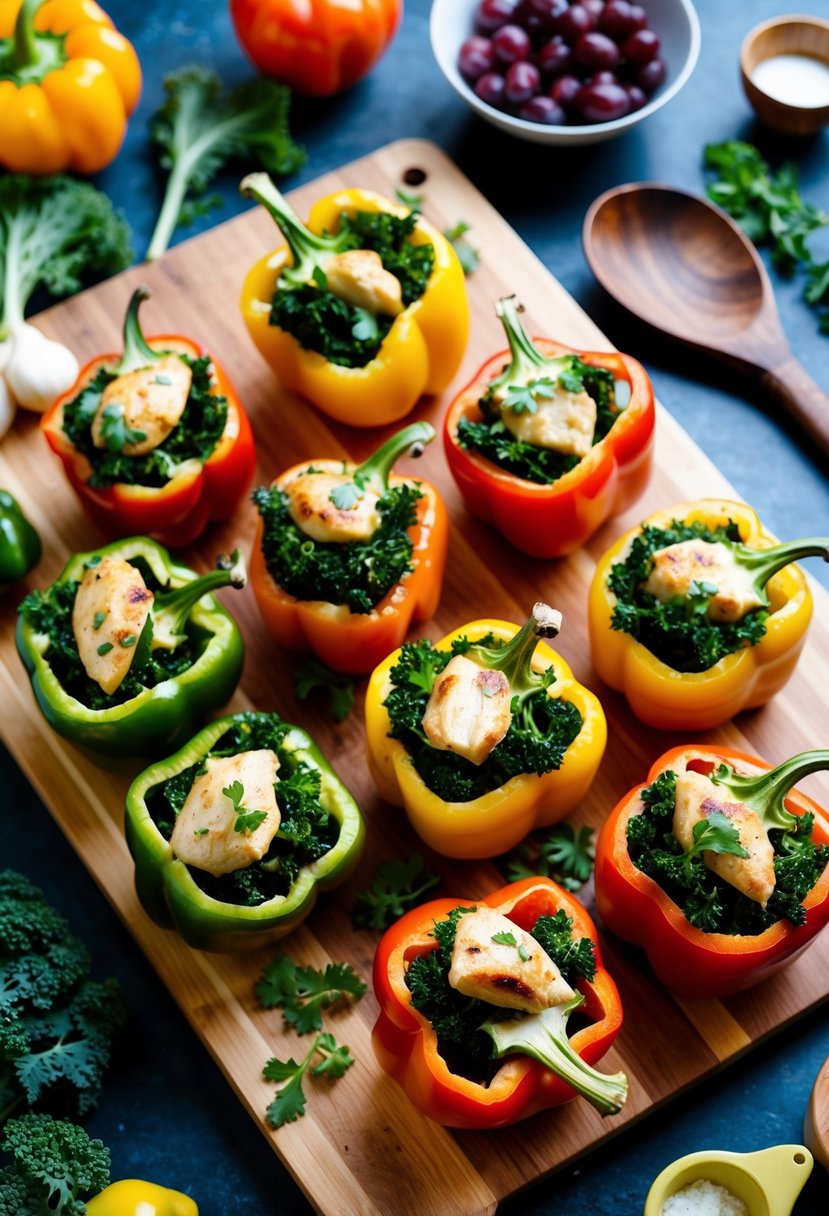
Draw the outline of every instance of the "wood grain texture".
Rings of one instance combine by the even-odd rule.
[[[652,183],[618,186],[599,197],[588,210],[584,225],[584,248],[593,272],[610,295],[647,324],[684,345],[721,360],[760,386],[767,396],[784,408],[823,450],[829,455],[829,397],[793,356],[780,323],[771,283],[758,253],[733,220],[703,198],[680,189]]]
[[[100,764],[51,733],[36,709],[13,643],[14,595],[1,604],[0,688],[3,733],[14,754],[111,902],[143,948],[255,1121],[318,1210],[338,1216],[402,1211],[415,1216],[491,1213],[500,1199],[563,1165],[730,1060],[829,996],[829,934],[780,976],[728,1002],[679,1003],[654,982],[636,952],[606,939],[606,960],[622,991],[626,1024],[602,1068],[628,1071],[631,1096],[622,1114],[604,1121],[582,1100],[497,1133],[450,1133],[422,1119],[374,1062],[369,1035],[378,1010],[370,992],[353,1010],[329,1015],[328,1027],[351,1048],[358,1062],[336,1085],[308,1081],[308,1115],[275,1133],[261,1118],[274,1090],[260,1078],[267,1057],[297,1055],[302,1041],[283,1030],[279,1013],[258,1009],[252,987],[270,953],[235,956],[200,955],[148,921],[137,902],[121,824],[124,791],[137,763]],[[379,442],[376,433],[349,432],[282,394],[243,329],[236,305],[245,269],[276,241],[266,215],[254,211],[179,247],[152,268],[137,268],[40,316],[40,327],[73,346],[81,360],[118,345],[120,317],[131,288],[145,281],[155,293],[146,307],[147,332],[180,331],[199,339],[225,364],[248,410],[257,436],[261,482],[303,457],[346,455],[359,460]],[[433,638],[484,613],[521,621],[534,599],[547,598],[564,611],[565,624],[558,648],[579,679],[594,686],[586,637],[585,591],[597,559],[614,538],[656,508],[707,494],[734,496],[727,483],[667,414],[660,410],[655,477],[642,503],[606,526],[584,550],[561,562],[536,562],[515,554],[500,537],[467,514],[435,443],[417,467],[444,492],[455,530],[440,614],[423,631]],[[473,337],[455,386],[460,387],[504,340],[491,305],[498,296],[515,290],[527,306],[531,330],[586,349],[609,347],[605,338],[507,225],[434,146],[406,140],[294,193],[300,212],[318,195],[343,185],[361,185],[391,194],[412,165],[427,170],[425,213],[442,227],[466,218],[484,260],[469,283]],[[405,855],[418,845],[402,812],[378,801],[364,760],[360,688],[354,713],[341,725],[332,725],[319,703],[298,705],[292,695],[291,662],[264,634],[251,593],[226,595],[249,647],[242,687],[229,708],[273,709],[311,730],[356,797],[369,825],[366,859],[346,889],[322,899],[309,920],[283,946],[304,964],[346,959],[368,980],[376,938],[351,928],[348,910],[380,858]],[[0,449],[0,482],[18,497],[44,538],[44,558],[26,587],[43,586],[56,576],[70,552],[93,547],[101,538],[85,519],[31,418],[23,417]],[[818,587],[816,618],[797,674],[773,704],[717,731],[709,738],[777,760],[820,742],[814,731],[824,716],[823,691],[829,684],[829,602]],[[611,726],[606,761],[575,819],[597,825],[661,752],[682,739],[649,731],[632,718],[622,697],[598,687]],[[443,875],[446,893],[468,901],[502,884],[491,863],[458,863],[430,857],[428,862]],[[227,526],[213,531],[184,556],[202,569],[232,543],[250,547],[255,511],[247,503]],[[421,404],[415,415],[439,420],[449,397]],[[828,782],[813,776],[802,787],[826,801]]]

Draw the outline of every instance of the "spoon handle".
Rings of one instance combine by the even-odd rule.
[[[802,366],[793,356],[789,356],[763,374],[761,381],[764,386],[796,420],[817,444],[825,455],[829,456],[829,396],[808,374]]]

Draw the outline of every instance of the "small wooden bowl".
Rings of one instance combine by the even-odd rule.
[[[740,54],[741,79],[747,98],[761,121],[774,130],[787,134],[805,136],[814,134],[829,122],[829,104],[813,106],[793,104],[782,101],[764,91],[753,81],[753,74],[760,63],[781,55],[803,55],[829,66],[829,21],[810,16],[791,15],[772,19],[760,24],[750,31],[743,42]]]
[[[804,1141],[815,1157],[825,1169],[829,1170],[829,1056],[822,1066],[814,1084],[804,1120]]]

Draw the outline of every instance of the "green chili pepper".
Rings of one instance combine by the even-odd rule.
[[[245,647],[237,625],[210,592],[224,586],[245,586],[244,564],[238,550],[231,559],[220,558],[215,571],[199,576],[187,567],[175,564],[167,550],[147,537],[131,537],[73,556],[53,585],[43,592],[33,592],[21,605],[17,631],[17,650],[30,675],[37,703],[50,726],[69,740],[110,756],[150,756],[162,754],[191,735],[208,713],[226,702],[239,682]],[[150,656],[187,653],[193,661],[179,665],[173,660],[168,674],[159,661],[152,686],[135,680],[135,695],[107,697],[97,692],[93,707],[68,691],[55,669],[60,656],[77,661],[71,623],[63,624],[58,637],[48,631],[50,623],[74,603],[72,585],[80,583],[88,566],[98,564],[107,554],[140,565],[157,588],[153,608],[136,647],[134,665],[145,664]]]
[[[17,500],[6,490],[0,490],[0,589],[21,580],[39,561],[41,554],[41,543],[38,534],[23,512]]]
[[[345,881],[357,865],[363,848],[364,828],[358,806],[305,731],[282,722],[277,715],[251,712],[227,716],[210,723],[174,755],[145,769],[132,783],[126,799],[126,838],[136,867],[136,887],[141,903],[152,919],[163,927],[174,928],[194,947],[213,951],[258,948],[286,935],[306,918],[316,902],[318,891],[336,887]],[[280,761],[277,800],[282,781],[298,770],[319,782],[318,804],[335,822],[331,847],[311,863],[299,866],[286,892],[253,904],[226,901],[206,892],[204,872],[188,866],[176,857],[169,840],[170,824],[163,831],[160,820],[171,813],[162,787],[173,778],[176,786],[192,780],[210,754],[236,754],[261,745],[262,733],[276,731],[274,748]],[[291,815],[283,810],[282,827]],[[263,858],[265,870],[275,863]],[[248,735],[249,747],[238,741]]]

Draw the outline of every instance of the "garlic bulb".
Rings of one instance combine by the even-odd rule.
[[[5,366],[5,376],[9,389],[21,406],[42,413],[49,407],[55,398],[70,388],[77,378],[79,367],[77,360],[68,348],[48,338],[32,325],[23,322],[13,330],[9,340],[11,348]]]

